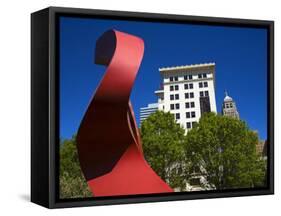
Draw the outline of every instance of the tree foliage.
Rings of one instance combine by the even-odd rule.
[[[149,116],[147,119],[142,122],[141,129],[141,135],[143,146],[144,154],[146,159],[155,172],[173,188],[177,188],[182,191],[185,187],[185,169],[183,161],[184,161],[184,151],[183,147],[184,135],[185,131],[180,125],[176,123],[172,114],[165,112],[161,111],[157,111]]]
[[[202,116],[198,124],[191,130],[187,134],[185,140],[185,152],[188,163],[192,165],[194,169],[196,169],[199,175],[204,176],[211,188],[217,189],[240,188],[244,188],[264,186],[266,169],[265,161],[256,153],[256,145],[258,142],[257,134],[249,129],[245,122],[229,117],[217,115],[213,113],[207,113]]]
[[[67,139],[62,141],[60,145],[60,198],[73,198],[86,197],[90,197],[93,195],[92,194],[89,189],[86,181],[81,171],[78,156],[75,137],[72,137],[72,139]]]
[[[257,134],[250,130],[246,123],[237,119],[218,115],[211,113],[207,113],[202,116],[196,126],[185,135],[184,129],[174,120],[174,116],[170,113],[159,111],[149,116],[141,125],[141,135],[144,153],[146,159],[155,172],[173,188],[182,191],[186,190],[186,183],[192,180],[194,176],[194,170],[196,170],[196,175],[202,176],[206,179],[207,185],[202,183],[202,187],[214,189],[246,188],[253,187],[260,187],[265,185],[266,175],[266,162],[256,151],[256,145],[258,142]],[[78,157],[75,136],[70,139],[61,141],[60,148],[60,198],[68,198],[91,197],[92,195],[81,171]]]

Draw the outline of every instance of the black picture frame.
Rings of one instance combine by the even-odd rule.
[[[274,194],[274,21],[221,18],[193,16],[146,13],[85,9],[54,7],[50,7],[31,14],[31,201],[48,208],[56,208],[86,206],[116,204],[164,201],[228,197]],[[149,195],[141,195],[106,197],[60,200],[58,196],[58,173],[59,159],[58,155],[59,141],[59,133],[58,129],[59,121],[59,73],[58,36],[59,34],[57,20],[60,15],[66,16],[79,17],[97,17],[105,19],[152,21],[167,23],[187,23],[207,25],[215,25],[244,27],[267,28],[268,42],[267,58],[268,62],[267,84],[268,112],[267,116],[268,122],[268,170],[267,188],[255,189],[246,189],[217,191],[185,192]]]

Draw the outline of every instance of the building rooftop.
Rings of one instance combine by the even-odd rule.
[[[144,110],[154,108],[158,108],[158,103],[151,103],[146,106],[148,107],[142,107],[139,109]]]
[[[228,95],[227,91],[225,91],[225,95],[224,102],[229,102],[234,100]]]
[[[156,90],[155,93],[156,94],[164,94],[164,90],[162,89],[158,89],[160,90]]]
[[[170,71],[177,70],[188,69],[192,69],[206,67],[210,67],[215,66],[215,63],[213,62],[209,62],[211,63],[194,64],[188,65],[177,66],[167,67],[159,68],[160,73],[161,72]]]
[[[227,96],[224,98],[224,102],[234,101],[233,100],[231,97]]]

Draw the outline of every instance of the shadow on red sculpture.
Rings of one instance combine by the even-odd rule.
[[[78,130],[77,139],[77,145],[80,164],[85,177],[94,196],[103,196],[126,195],[155,193],[174,192],[151,168],[145,160],[142,149],[141,141],[135,119],[133,110],[129,99],[131,91],[143,57],[144,49],[144,44],[142,39],[132,35],[114,30],[111,30],[104,33],[98,40],[96,44],[95,63],[107,66],[107,70],[94,95],[89,105]]]

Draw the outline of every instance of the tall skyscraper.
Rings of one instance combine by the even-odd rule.
[[[151,103],[150,105],[149,103],[147,107],[144,107],[140,108],[140,124],[150,115],[158,110],[158,103]]]
[[[163,84],[160,90],[155,91],[155,93],[158,97],[158,109],[163,111],[172,113],[178,123],[182,125],[187,130],[191,129],[197,121],[198,122],[203,113],[208,112],[217,112],[215,96],[215,63],[207,63],[205,64],[200,64],[180,66],[161,68],[159,70],[163,80]]]
[[[239,113],[238,113],[235,101],[229,96],[228,95],[226,91],[225,92],[225,96],[222,108],[222,114],[225,116],[227,116],[239,119]]]

